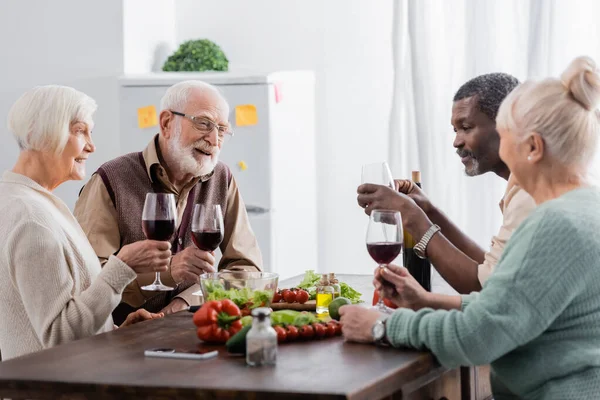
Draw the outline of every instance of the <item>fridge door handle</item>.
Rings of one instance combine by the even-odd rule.
[[[258,206],[250,205],[246,205],[246,211],[248,214],[257,215],[265,214],[270,212],[271,210],[268,208],[266,208]]]

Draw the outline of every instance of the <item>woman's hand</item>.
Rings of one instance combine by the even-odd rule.
[[[376,310],[370,309],[357,305],[348,305],[340,307],[339,312],[341,316],[342,331],[344,338],[348,341],[367,343],[374,342],[373,338],[372,329],[376,321],[385,317],[385,315]]]
[[[171,256],[171,244],[168,242],[149,240],[143,240],[123,246],[116,256],[125,263],[138,274],[156,272],[165,272],[168,268]]]
[[[129,314],[124,322],[120,325],[120,329],[121,328],[141,322],[147,320],[153,319],[160,318],[164,317],[164,313],[151,313],[144,309],[140,309],[136,311]]]
[[[429,300],[429,294],[413,277],[406,268],[393,265],[389,265],[383,268],[377,268],[375,272],[375,278],[373,282],[376,289],[382,292],[384,297],[390,300],[397,306],[417,310],[428,306]]]

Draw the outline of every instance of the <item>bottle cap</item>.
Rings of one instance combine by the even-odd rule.
[[[271,312],[270,308],[262,307],[260,307],[253,310],[252,310],[251,314],[253,317],[257,317],[259,320],[263,320],[270,316]]]
[[[421,172],[419,171],[412,171],[412,181],[416,183],[420,183],[421,181]]]

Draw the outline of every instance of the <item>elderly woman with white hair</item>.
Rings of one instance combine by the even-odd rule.
[[[517,87],[503,102],[497,118],[497,127],[501,138],[500,155],[520,184],[537,202],[536,209],[513,234],[494,273],[480,292],[462,296],[462,309],[450,311],[424,309],[417,311],[399,309],[386,319],[377,312],[354,306],[341,308],[344,336],[350,341],[387,341],[392,345],[431,349],[442,365],[452,368],[467,365],[492,364],[491,384],[495,399],[597,399],[600,392],[600,234],[600,191],[589,184],[588,171],[595,153],[600,132],[600,76],[593,61],[585,56],[572,62],[560,79],[529,81]],[[385,268],[378,276],[376,285],[389,298],[400,304],[405,277]]]
[[[167,269],[170,256],[170,242],[142,241],[123,247],[102,269],[94,251],[81,228],[67,206],[51,192],[67,180],[82,180],[85,176],[85,164],[88,157],[95,149],[91,136],[93,125],[92,116],[96,109],[96,101],[72,88],[59,86],[43,86],[32,89],[19,98],[10,110],[8,126],[16,139],[21,151],[13,170],[4,172],[0,180],[0,241],[0,340],[0,352],[5,360],[77,339],[114,329],[111,312],[119,303],[123,289],[135,278],[138,272],[163,271]],[[141,310],[130,315],[124,325],[162,316]]]

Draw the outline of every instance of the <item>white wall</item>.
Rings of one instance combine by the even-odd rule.
[[[10,169],[16,160],[19,150],[6,127],[6,116],[13,102],[26,90],[35,85],[55,83],[73,86],[95,98],[99,105],[95,120],[94,139],[98,151],[89,159],[88,176],[103,162],[118,155],[118,101],[116,77],[123,73],[122,5],[121,1],[94,2],[71,0],[20,0],[0,2],[0,46],[1,51],[0,70],[0,113],[4,135],[3,145],[0,149],[0,170]],[[79,190],[84,182],[70,182],[60,187],[56,192],[71,208],[74,204]]]
[[[356,203],[356,188],[360,183],[361,164],[382,160],[387,156],[387,130],[391,93],[391,44],[392,0],[369,2],[361,0],[261,0],[245,1],[177,0],[176,5],[176,38],[178,43],[191,39],[208,38],[220,45],[230,60],[230,69],[256,69],[266,71],[293,69],[313,69],[317,74],[317,149],[319,224],[319,268],[324,271],[359,273],[371,273],[375,265],[368,256],[364,242],[367,219]],[[306,269],[318,267],[307,265]]]
[[[161,70],[165,60],[176,49],[175,28],[175,0],[123,0],[123,35],[124,69],[125,74],[155,72]]]

